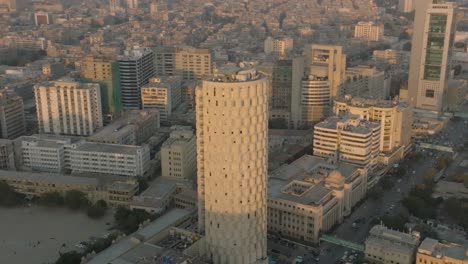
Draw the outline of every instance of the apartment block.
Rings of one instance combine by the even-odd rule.
[[[173,109],[177,108],[181,104],[182,100],[182,80],[180,76],[171,76],[167,77],[159,77],[151,78],[148,84],[142,87],[141,92],[142,108],[146,110],[154,109],[158,111],[161,119],[161,121],[167,121],[171,114]]]
[[[157,47],[153,48],[154,58],[155,76],[169,76],[181,74],[183,81],[196,80],[200,80],[212,74],[213,68],[212,55],[210,50],[205,48],[179,47],[167,46],[165,47]]]
[[[400,147],[408,148],[411,144],[411,130],[413,119],[412,107],[407,102],[399,101],[392,101],[371,99],[353,98],[348,96],[346,97],[337,98],[334,102],[334,108],[333,112],[337,115],[345,115],[349,113],[353,115],[358,115],[361,119],[380,123],[381,128],[380,135],[380,146],[379,148],[382,153],[389,153]]]
[[[315,126],[314,135],[314,143],[313,152],[314,156],[318,156],[336,161],[342,161],[357,166],[361,168],[372,169],[377,165],[380,152],[379,148],[381,143],[381,126],[380,122],[374,122],[365,120],[356,115],[347,114],[342,116],[334,117],[330,117]]]
[[[4,139],[0,139],[0,169],[7,170],[14,170],[15,168],[15,154],[14,143],[12,140]]]
[[[372,264],[389,264],[394,263],[407,264],[411,264],[415,263],[415,255],[420,242],[420,238],[417,232],[410,234],[392,230],[381,225],[375,225],[370,231],[369,237],[365,240],[365,260]]]
[[[267,37],[264,42],[264,51],[266,54],[270,54],[279,57],[283,57],[293,50],[293,39],[288,37],[277,38]]]
[[[384,25],[382,24],[377,24],[373,22],[368,22],[360,21],[362,22],[358,22],[358,23],[355,27],[354,37],[360,39],[364,39],[370,41],[376,42],[382,40],[384,33]]]
[[[306,155],[297,160],[274,171],[268,178],[268,230],[283,236],[311,243],[318,243],[320,234],[328,231],[334,226],[341,223],[345,216],[349,215],[352,209],[359,201],[365,197],[367,189],[366,171],[345,163],[340,162],[332,164],[323,158]]]
[[[4,139],[14,139],[25,134],[26,133],[26,129],[23,100],[22,97],[18,96],[13,90],[4,89],[0,91],[0,137]]]
[[[39,84],[34,87],[38,123],[40,132],[58,134],[87,136],[92,134],[103,125],[100,88],[99,84],[85,83],[81,83],[66,79]]]
[[[109,122],[119,115],[122,110],[121,101],[120,74],[119,73],[119,63],[115,60],[105,58],[91,55],[88,55],[80,61],[80,76],[86,80],[100,83],[101,91],[101,99],[102,111],[106,121]]]
[[[193,131],[190,127],[183,127],[173,126],[169,139],[164,142],[161,148],[161,156],[162,176],[165,177],[177,179],[193,179],[196,174],[196,170],[197,166],[196,161],[196,138]]]
[[[160,125],[160,120],[158,111],[152,110],[133,110],[129,111],[126,111],[125,114],[100,130],[88,138],[89,142],[116,144],[127,145],[140,145],[146,142],[149,138],[155,134]]]
[[[389,99],[390,95],[391,76],[384,71],[381,71],[374,67],[363,65],[347,68],[346,73],[346,80],[343,84],[341,91],[342,96],[349,95],[355,97],[361,97],[377,99]]]
[[[289,112],[291,111],[292,80],[293,70],[292,60],[278,60],[273,67],[272,76],[272,100],[271,109],[284,111]]]

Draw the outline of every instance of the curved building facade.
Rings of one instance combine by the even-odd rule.
[[[268,146],[267,134],[268,128],[268,80],[254,71],[245,71],[230,75],[226,75],[205,80],[197,90],[197,143],[199,210],[200,231],[205,232],[206,248],[206,256],[216,264],[243,264],[266,263],[266,243],[267,225],[266,212],[267,208],[266,201],[267,162]]]
[[[311,75],[303,78],[302,83],[302,87],[301,93],[302,119],[303,125],[309,126],[320,121],[324,118],[329,116],[330,112],[331,100],[331,94],[330,83],[328,78],[321,78]]]

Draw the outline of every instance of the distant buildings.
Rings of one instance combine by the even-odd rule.
[[[315,126],[314,135],[314,143],[313,152],[314,156],[318,156],[335,161],[345,162],[356,166],[360,168],[373,169],[377,165],[380,152],[379,148],[381,143],[381,126],[380,122],[365,121],[358,115],[347,114],[347,115],[336,117],[330,117]]]
[[[162,176],[170,178],[183,180],[188,179],[195,179],[197,166],[196,155],[196,138],[193,131],[190,127],[173,127],[169,139],[164,142],[161,148],[161,156]]]
[[[380,225],[375,225],[370,231],[369,237],[365,240],[365,259],[371,263],[389,263],[412,264],[415,262],[415,254],[420,242],[420,238],[417,233],[409,234],[389,229]],[[416,262],[417,264],[422,262]]]
[[[46,12],[39,11],[39,12],[34,13],[34,17],[35,23],[36,26],[47,25],[49,25],[51,22],[49,16],[50,15]]]
[[[295,58],[293,62],[293,75],[291,107],[291,118],[295,127],[312,127],[314,123],[321,121],[330,114],[332,99],[334,97],[340,95],[341,86],[345,78],[346,60],[346,56],[342,51],[342,47],[338,46],[316,45],[312,45],[306,49],[306,56],[303,58]]]
[[[154,67],[153,65],[154,55],[151,49],[137,47],[133,49],[125,51],[124,55],[118,57],[120,77],[120,82],[122,106],[123,110],[134,109],[141,109],[141,88],[148,83],[150,78],[154,76]]]
[[[266,189],[267,159],[268,144],[267,140],[268,106],[268,83],[267,79],[252,69],[225,75],[218,75],[204,81],[197,91],[196,101],[197,113],[197,144],[199,208],[199,230],[206,233],[205,239],[207,252],[206,257],[215,263],[267,263],[266,243],[267,223]]]
[[[274,171],[268,178],[268,231],[310,243],[318,243],[320,234],[328,231],[333,227],[343,221],[344,217],[350,214],[353,207],[366,195],[367,187],[367,176],[366,171],[341,162],[333,164],[322,158],[305,155],[299,159]]]
[[[281,38],[277,38],[267,37],[264,42],[264,51],[266,54],[270,54],[279,57],[283,57],[285,56],[293,50],[293,39],[288,37]]]
[[[355,97],[361,97],[377,99],[389,99],[390,95],[391,77],[383,71],[381,71],[374,67],[365,65],[359,65],[359,66],[347,68],[346,73],[346,80],[343,84],[341,91],[341,95],[349,95]]]
[[[14,92],[13,90],[4,89],[0,91],[0,137],[4,139],[14,139],[25,134],[26,132],[25,117],[24,110],[23,99]]]
[[[120,82],[119,65],[117,61],[89,55],[81,60],[80,65],[80,73],[81,77],[87,80],[100,83],[101,91],[102,110],[106,123],[118,116],[122,110],[121,101],[121,93]]]
[[[210,50],[206,48],[178,47],[167,46],[165,47],[157,47],[153,48],[154,56],[155,76],[171,76],[179,73],[184,81],[191,80],[200,80],[212,74],[213,68],[212,55]]]
[[[168,77],[159,77],[151,78],[148,84],[142,87],[141,92],[142,108],[146,110],[155,109],[159,112],[161,121],[167,121],[173,110],[181,104],[182,100],[182,80],[180,76],[170,76]]]
[[[383,38],[384,32],[384,25],[382,24],[376,24],[372,22],[365,22],[361,21],[355,26],[354,37],[359,39],[363,39],[376,42],[381,40]]]
[[[16,12],[17,10],[17,0],[0,0],[0,8],[7,8],[5,9],[9,12]]]
[[[101,107],[101,97],[99,84],[85,83],[81,83],[74,81],[65,79],[61,80],[39,84],[34,87],[38,123],[40,133],[46,133],[87,136],[92,134],[98,129],[103,126]]]
[[[424,264],[428,263],[441,264],[448,264],[452,263],[457,264],[464,264],[468,263],[468,247],[465,245],[460,245],[453,243],[443,243],[431,238],[425,238],[419,247],[417,251],[416,264]]]
[[[413,48],[411,54],[409,81],[408,85],[409,89],[409,102],[417,109],[435,113],[439,113],[446,110],[447,104],[447,88],[451,65],[451,51],[452,41],[455,31],[455,10],[456,4],[451,2],[427,0],[417,0],[416,5],[415,27],[412,43],[413,47],[427,47],[425,48]]]

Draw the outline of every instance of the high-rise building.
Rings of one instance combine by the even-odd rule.
[[[210,50],[206,48],[178,47],[169,47],[157,47],[153,48],[155,60],[154,59],[155,75],[158,76],[169,76],[177,74],[181,74],[184,81],[191,80],[200,80],[212,74],[212,55]]]
[[[223,75],[217,75],[204,81],[196,91],[197,125],[197,152],[199,207],[199,230],[205,232],[205,236],[207,257],[215,263],[246,264],[267,262],[266,247],[267,219],[266,190],[268,142],[267,138],[268,108],[268,80],[254,70],[244,70],[233,74]]]
[[[380,123],[362,120],[358,115],[347,114],[342,116],[334,117],[330,117],[315,126],[314,135],[314,141],[313,154],[320,157],[327,158],[332,160],[345,162],[361,168],[372,169],[377,165],[380,152],[379,148],[381,140],[381,127]]]
[[[0,169],[5,170],[15,170],[15,159],[14,142],[13,140],[5,139],[0,139]]]
[[[346,81],[342,84],[341,94],[342,96],[349,95],[355,97],[360,97],[378,99],[389,99],[390,95],[391,81],[391,75],[374,67],[366,65],[359,65],[355,67],[351,67],[347,68],[346,73]]]
[[[0,91],[0,137],[6,139],[14,139],[25,134],[26,130],[24,110],[23,99],[14,92],[13,90],[4,89]]]
[[[182,180],[187,179],[193,179],[196,174],[196,138],[191,127],[172,126],[170,137],[163,144],[161,148],[161,158],[162,176],[174,179],[178,179]]]
[[[342,51],[342,47],[338,46],[318,45],[312,45],[306,51],[305,58],[295,58],[293,61],[293,66],[291,110],[291,117],[294,127],[309,127],[327,117],[330,113],[333,98],[341,94],[341,87],[345,78],[346,60],[346,56]]]
[[[282,57],[283,57],[293,50],[293,39],[288,37],[281,38],[277,38],[267,37],[264,42],[264,52],[267,54],[271,54],[275,56]]]
[[[292,60],[281,60],[277,61],[273,67],[272,76],[272,102],[271,109],[276,110],[281,110],[289,112],[291,111],[291,104],[292,82]]]
[[[447,88],[447,82],[451,68],[451,48],[453,44],[456,20],[454,11],[456,4],[442,0],[418,0],[416,3],[416,13],[411,55],[408,89],[409,102],[417,109],[439,113],[445,110],[446,106]]]
[[[159,112],[161,121],[167,121],[173,110],[181,104],[182,96],[182,80],[180,76],[172,76],[168,77],[161,77],[151,78],[148,84],[142,87],[141,92],[142,108],[146,110],[153,109],[157,109]]]
[[[124,110],[133,109],[141,109],[141,87],[148,83],[150,78],[154,75],[154,67],[153,63],[154,59],[154,55],[151,49],[138,47],[125,51],[123,56],[118,57],[119,64],[122,107]]]
[[[399,0],[398,7],[399,11],[404,13],[408,13],[414,11],[415,9],[415,1],[417,0]]]
[[[37,115],[39,130],[42,133],[46,133],[87,136],[92,134],[99,128],[103,126],[100,89],[99,84],[87,83],[81,83],[70,80],[65,79],[61,80],[39,84],[34,87]]]
[[[372,22],[366,22],[360,21],[362,22],[358,22],[358,23],[355,27],[354,37],[357,38],[361,39],[365,39],[369,41],[378,41],[382,39],[384,32],[384,25],[382,24],[376,24]]]
[[[122,110],[121,103],[120,76],[119,78],[119,66],[117,61],[109,59],[101,58],[90,55],[85,57],[81,62],[80,69],[80,73],[81,77],[87,80],[100,83],[101,93],[102,110],[106,123],[118,116]]]

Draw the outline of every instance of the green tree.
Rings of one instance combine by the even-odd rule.
[[[39,203],[45,206],[51,206],[49,207],[59,206],[63,206],[64,204],[64,199],[59,192],[50,192],[41,194],[39,199]]]
[[[92,205],[87,208],[87,216],[91,218],[97,219],[102,217],[105,215],[107,208],[102,206],[97,203]]]
[[[58,264],[79,264],[81,263],[81,259],[83,255],[75,251],[71,251],[71,252],[64,253],[60,255],[59,259],[54,263]]]
[[[86,199],[86,194],[80,191],[75,190],[71,190],[66,192],[64,199],[65,205],[69,208],[73,210],[75,210],[85,208],[89,205],[89,202],[87,198]]]
[[[9,185],[5,182],[4,181],[0,181],[0,206],[11,207],[20,205],[24,203],[24,195],[21,194],[17,192]]]

